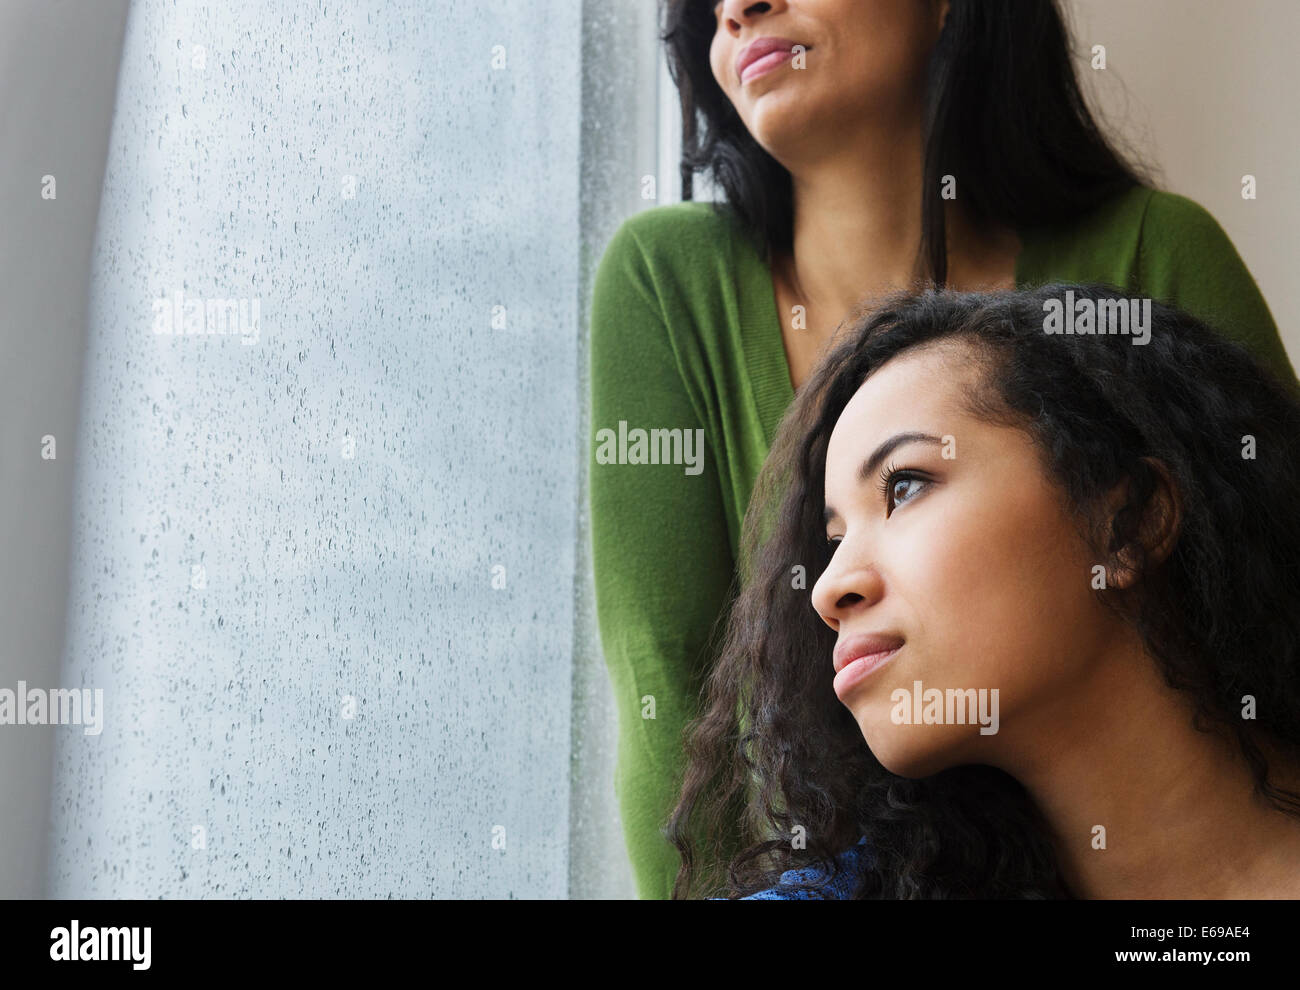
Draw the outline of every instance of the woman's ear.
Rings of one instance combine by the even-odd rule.
[[[1133,542],[1118,552],[1116,569],[1108,579],[1108,585],[1120,588],[1130,588],[1141,578],[1141,570],[1154,568],[1164,562],[1172,552],[1181,531],[1183,512],[1180,491],[1165,463],[1153,458],[1144,456],[1143,461],[1152,469],[1153,485],[1136,532],[1135,541],[1141,548],[1141,561],[1134,551]],[[1118,486],[1112,496],[1111,506],[1112,518],[1125,502],[1131,481]]]

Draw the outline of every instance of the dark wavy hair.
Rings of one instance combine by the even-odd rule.
[[[922,235],[918,258],[921,279],[941,286],[947,283],[946,225],[941,192],[942,175],[959,177],[963,204],[977,224],[994,223],[1018,229],[1074,219],[1134,185],[1153,185],[1151,171],[1130,152],[1123,156],[1101,131],[1087,105],[1076,79],[1069,34],[1057,0],[951,0],[946,22],[928,63],[925,106]],[[664,0],[660,20],[670,75],[679,91],[682,121],[682,199],[691,200],[694,172],[704,171],[718,187],[766,262],[793,247],[793,199],[790,173],[756,141],[713,76],[708,56],[716,26],[713,0]]]
[[[742,575],[700,717],[688,725],[686,776],[666,833],[683,857],[672,896],[693,896],[701,874],[712,877],[710,893],[740,896],[775,884],[784,870],[815,866],[833,873],[833,857],[865,835],[873,862],[854,893],[858,898],[1069,897],[1046,824],[1026,790],[1009,774],[989,766],[963,765],[917,781],[891,774],[872,755],[852,715],[835,697],[829,678],[807,676],[825,665],[837,639],[791,580],[793,565],[806,565],[809,590],[829,563],[823,520],[826,453],[833,426],[866,377],[896,356],[937,341],[966,341],[981,370],[981,386],[968,400],[981,418],[1024,430],[1100,562],[1134,568],[1141,579],[1129,587],[1096,592],[1131,623],[1170,684],[1195,698],[1195,726],[1234,739],[1250,766],[1257,792],[1285,812],[1300,817],[1300,794],[1279,787],[1268,758],[1300,767],[1300,399],[1249,353],[1183,312],[1153,301],[1148,344],[1122,335],[1050,335],[1044,332],[1044,303],[1071,288],[1077,299],[1122,300],[1119,289],[1055,284],[1024,292],[898,294],[850,325],[788,409],[744,520]],[[1175,548],[1159,564],[1144,559],[1141,526],[1160,478],[1154,460],[1167,468],[1180,502],[1182,520]],[[1129,499],[1116,513],[1106,513],[1104,495],[1127,480]],[[1255,722],[1243,720],[1239,708],[1246,693],[1262,699]],[[805,829],[807,849],[792,849],[796,825]],[[1245,456],[1247,437],[1254,437],[1254,459]]]

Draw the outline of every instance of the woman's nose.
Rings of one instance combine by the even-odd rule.
[[[721,17],[729,21],[744,24],[758,15],[770,12],[773,8],[774,4],[765,0],[722,0]]]
[[[811,598],[812,605],[826,623],[833,629],[838,629],[838,623],[855,609],[869,607],[879,601],[884,592],[884,581],[874,561],[853,560],[842,545],[815,585]]]

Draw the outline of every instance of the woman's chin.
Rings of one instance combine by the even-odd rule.
[[[962,762],[933,730],[938,726],[896,726],[891,724],[883,728],[876,722],[864,723],[858,720],[864,739],[876,760],[891,774],[910,779],[920,779],[932,776]]]

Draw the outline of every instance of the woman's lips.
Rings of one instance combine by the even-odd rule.
[[[905,642],[902,636],[890,633],[873,632],[849,635],[838,643],[833,652],[833,665],[836,671],[833,688],[841,701],[845,702],[847,695],[898,654]]]
[[[783,37],[765,36],[754,41],[747,45],[740,51],[735,64],[737,74],[742,84],[772,71],[793,57],[794,50],[809,51],[811,46]]]
[[[767,73],[792,57],[792,51],[774,51],[750,63],[743,71],[741,77],[742,84]]]
[[[833,651],[833,666],[837,672],[854,660],[869,655],[890,653],[903,645],[905,638],[896,634],[872,632],[848,635],[837,643]]]
[[[866,654],[851,661],[842,667],[834,677],[833,688],[839,700],[844,701],[848,693],[890,661],[901,651],[902,643],[895,647],[886,651]]]

